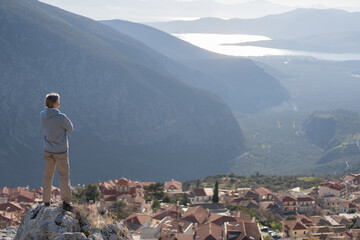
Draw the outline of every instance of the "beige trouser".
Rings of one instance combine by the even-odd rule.
[[[59,175],[60,185],[60,191],[62,200],[70,204],[72,198],[72,194],[70,188],[70,181],[69,164],[68,153],[58,154],[53,154],[45,152],[44,154],[45,164],[45,170],[43,178],[43,201],[49,203],[51,199],[51,191],[54,173],[56,166]]]

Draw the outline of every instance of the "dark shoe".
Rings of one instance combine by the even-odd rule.
[[[66,211],[71,211],[69,212],[73,211],[73,207],[68,203],[67,204],[64,200],[63,205],[63,209]]]
[[[45,207],[49,207],[50,205],[50,203],[49,202],[45,202],[44,205]]]

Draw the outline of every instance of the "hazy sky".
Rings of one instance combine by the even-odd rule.
[[[40,0],[43,2],[54,5],[69,11],[98,20],[111,19],[120,19],[138,22],[163,21],[181,19],[194,19],[202,17],[237,18],[252,18],[289,11],[299,7],[314,8],[337,8],[353,12],[360,12],[360,0]]]

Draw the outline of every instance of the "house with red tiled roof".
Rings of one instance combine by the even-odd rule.
[[[135,231],[142,227],[150,227],[151,225],[152,220],[151,216],[137,213],[133,213],[125,219],[125,221],[127,225],[131,230]]]
[[[320,200],[321,207],[324,209],[328,209],[334,212],[338,212],[339,210],[339,205],[341,201],[341,199],[340,198],[335,196],[336,195],[324,195]]]
[[[271,191],[269,189],[262,187],[260,187],[254,190],[259,196],[259,200],[262,201],[270,201],[275,200],[275,194]]]
[[[360,184],[360,174],[348,173],[344,175],[341,179],[343,181],[356,184]]]
[[[127,208],[133,211],[134,212],[141,212],[141,213],[145,211],[145,205],[146,201],[144,197],[142,196],[135,196],[131,198],[130,201],[126,202],[127,206]]]
[[[319,187],[318,194],[321,199],[322,197],[332,195],[339,198],[339,197],[344,195],[346,192],[346,187],[341,184],[338,182],[331,182],[327,181],[329,182],[324,182],[319,185]]]
[[[226,222],[224,224],[224,234],[226,238],[223,239],[240,240],[260,240],[262,239],[261,235],[260,230],[256,221],[254,219],[251,221],[246,221],[230,222],[232,223]]]
[[[3,211],[0,211],[0,222],[3,222],[11,224],[17,224],[17,225],[21,223],[20,217],[19,213]]]
[[[302,223],[306,226],[308,226],[306,227],[312,226],[316,224],[309,218],[305,215],[296,215],[296,219]]]
[[[348,201],[342,200],[341,202],[340,200],[339,207],[339,213],[353,213],[357,212],[358,207],[350,201]]]
[[[1,203],[0,206],[0,211],[15,212],[22,212],[23,208],[19,203],[15,202],[8,202],[6,203]]]
[[[337,215],[331,215],[329,216],[325,216],[326,219],[330,222],[332,226],[346,226],[348,227],[352,225],[353,224],[351,220],[348,219],[343,216]]]
[[[250,189],[240,189],[238,192],[238,196],[246,200],[251,200],[258,201],[259,199],[259,194],[256,192]]]
[[[297,220],[291,220],[287,221],[284,221],[283,224],[283,229],[284,231],[287,235],[288,236],[293,239],[297,238],[301,238],[307,236],[309,233],[309,228],[304,225],[304,224]]]
[[[101,202],[102,202],[107,205],[111,205],[119,201],[131,202],[131,199],[138,197],[143,197],[144,195],[144,190],[142,184],[139,183],[125,178],[121,178],[120,180],[113,180],[100,183],[97,184],[101,193],[100,198]]]
[[[186,221],[192,222],[193,223],[202,224],[208,219],[210,215],[209,211],[199,206],[195,207],[190,207],[183,215],[180,219]]]
[[[212,188],[194,188],[190,193],[189,199],[191,204],[195,204],[210,203],[212,202],[212,198],[214,193]]]
[[[161,220],[165,217],[170,216],[175,219],[179,219],[182,215],[182,208],[175,204],[171,204],[170,206],[163,207],[156,212],[152,217],[154,219]]]
[[[170,181],[165,182],[164,187],[165,192],[182,192],[182,183],[178,181],[176,181],[173,179]]]
[[[331,223],[322,216],[312,216],[311,215],[310,220],[314,222],[315,225],[320,226],[331,226]]]
[[[193,232],[194,224],[192,223],[187,221],[175,219],[169,219],[163,224],[162,228],[162,232],[163,234],[170,233],[180,233],[187,234],[191,236],[193,236],[194,230]]]
[[[192,234],[176,233],[163,233],[165,234],[161,234],[161,237],[160,235],[159,240],[193,240],[193,236]]]
[[[284,213],[288,213],[295,212],[298,210],[297,205],[297,199],[294,197],[290,195],[282,195],[284,196],[280,196],[280,198],[282,206],[282,210]]]
[[[309,196],[299,196],[298,195],[297,200],[298,209],[297,209],[299,213],[308,213],[312,211],[316,205],[315,200],[313,197]]]
[[[196,231],[194,235],[194,239],[203,240],[213,240],[224,239],[225,235],[224,236],[224,231],[222,226],[220,226],[210,223],[206,224],[200,225],[196,228]]]
[[[265,212],[276,212],[280,210],[280,207],[273,201],[261,201],[260,203],[259,201],[259,206],[262,211]]]
[[[242,220],[238,218],[233,216],[228,216],[220,215],[215,213],[211,213],[208,219],[205,223],[211,223],[215,224],[219,226],[224,226],[222,225],[226,222],[235,222],[240,220]]]
[[[32,192],[25,190],[26,191],[16,192],[10,195],[9,201],[13,201],[18,203],[21,204],[31,204],[35,202],[35,194]]]

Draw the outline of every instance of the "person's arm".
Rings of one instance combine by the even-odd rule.
[[[71,132],[72,132],[74,128],[72,123],[68,117],[64,114],[63,113],[64,118],[64,122],[63,127],[66,131]]]

